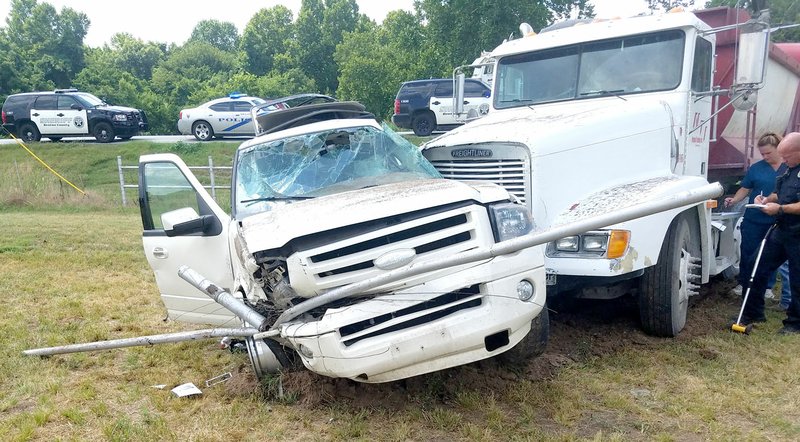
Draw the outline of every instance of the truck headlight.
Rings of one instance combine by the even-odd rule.
[[[605,251],[607,246],[608,236],[606,235],[587,235],[583,237],[583,242],[582,246],[584,251],[590,251],[594,252]]]
[[[123,114],[116,114],[113,116],[113,120],[116,121],[123,121],[121,122],[127,121],[127,115]]]
[[[562,238],[556,241],[555,244],[557,250],[562,251],[573,252],[578,250],[579,242],[579,236],[570,236],[568,237]]]
[[[528,209],[521,205],[512,203],[502,203],[489,206],[489,210],[491,218],[496,242],[501,242],[528,234],[532,231],[534,226],[532,217]]]

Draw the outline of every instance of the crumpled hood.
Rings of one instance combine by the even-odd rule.
[[[272,210],[247,217],[242,222],[242,236],[250,253],[265,250],[279,248],[294,238],[400,214],[462,201],[473,200],[484,203],[509,199],[507,192],[498,186],[488,183],[479,183],[467,184],[457,181],[441,179],[428,179],[389,184],[284,204],[276,204]]]

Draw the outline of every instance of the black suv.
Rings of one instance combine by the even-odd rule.
[[[411,81],[403,83],[400,88],[394,103],[394,114],[391,121],[398,127],[412,129],[417,136],[427,136],[437,129],[443,130],[452,128],[465,122],[463,119],[457,119],[452,110],[453,79],[429,79]],[[472,114],[479,116],[485,115],[489,111],[490,87],[476,79],[466,79],[464,87],[464,98],[465,112],[473,111]]]
[[[27,142],[40,140],[43,135],[53,141],[57,141],[64,137],[79,136],[93,136],[100,142],[112,142],[117,136],[124,140],[148,129],[148,122],[144,111],[131,108],[110,105],[91,94],[73,89],[61,89],[51,92],[35,92],[10,95],[5,101],[2,108],[2,122],[5,129]]]

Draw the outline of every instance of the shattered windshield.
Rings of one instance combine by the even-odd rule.
[[[680,84],[683,62],[684,32],[676,30],[661,32],[587,43],[503,57],[499,62],[495,98],[495,108],[507,108],[549,102],[675,89]]]
[[[363,126],[323,131],[284,138],[252,146],[239,152],[236,169],[235,200],[237,217],[268,210],[270,202],[301,200],[342,192],[396,182],[420,179],[440,178],[439,172],[423,157],[418,148],[383,125],[382,130],[372,126]]]

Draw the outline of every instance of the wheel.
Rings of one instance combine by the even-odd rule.
[[[427,112],[418,115],[413,118],[412,123],[412,129],[416,136],[430,136],[435,127],[435,121],[434,117],[431,113]]]
[[[61,140],[63,138],[61,137],[47,137],[53,142],[57,142]]]
[[[196,122],[192,125],[192,132],[196,139],[200,141],[208,141],[214,136],[214,132],[210,124],[205,121],[201,120]]]
[[[699,246],[692,241],[690,224],[686,216],[678,216],[670,226],[656,264],[646,269],[640,280],[639,295],[639,310],[643,329],[648,334],[665,337],[674,337],[684,328],[687,316],[689,296],[696,293],[698,286],[693,283],[700,281],[699,270]]]
[[[115,136],[114,130],[110,124],[104,122],[100,122],[95,125],[93,134],[97,141],[103,143],[108,143],[114,140]]]
[[[35,124],[31,123],[26,123],[20,126],[18,134],[21,139],[26,142],[31,142],[40,141],[41,135]]]
[[[539,315],[532,320],[530,331],[517,345],[498,356],[506,364],[517,366],[521,366],[527,363],[530,359],[541,355],[546,349],[549,338],[549,314],[547,305],[545,305]]]

